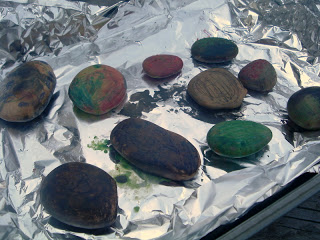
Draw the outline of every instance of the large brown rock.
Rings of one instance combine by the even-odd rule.
[[[144,171],[163,177],[174,180],[189,180],[196,174],[200,164],[200,157],[195,147],[186,139],[180,135],[176,134],[148,121],[135,118],[130,118],[121,122],[112,130],[110,139],[113,147],[126,159],[131,163]]]
[[[88,229],[96,229],[109,226],[115,222],[117,214],[118,201],[116,181],[107,173],[98,167],[89,164],[77,162],[71,162],[59,166],[49,173],[44,179],[41,185],[40,194],[40,199],[44,209],[56,219],[66,224],[76,227]]]

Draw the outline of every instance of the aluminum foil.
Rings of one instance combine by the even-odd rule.
[[[59,0],[50,1],[38,0],[0,1],[0,81],[11,70],[23,62],[33,60],[44,60],[52,66],[57,77],[57,85],[51,102],[43,114],[32,122],[16,124],[0,121],[1,136],[0,167],[0,238],[5,239],[199,239],[219,226],[236,220],[254,205],[272,195],[302,173],[310,171],[319,173],[320,140],[319,131],[301,132],[291,125],[286,110],[287,99],[296,91],[307,86],[319,86],[319,17],[320,1],[266,0],[229,0],[221,1],[199,0],[171,1],[160,0],[98,1],[83,2]],[[55,222],[43,209],[39,201],[39,188],[42,178],[57,166],[70,161],[86,162],[99,167],[114,176],[125,174],[129,176],[129,182],[118,184],[119,206],[116,223],[110,228],[97,231],[81,231]],[[114,153],[109,143],[110,132],[118,122],[129,117],[140,117],[181,135],[188,139],[198,150],[202,160],[201,168],[194,179],[180,183],[163,183],[159,179],[133,168],[128,169],[114,159]],[[212,67],[224,67],[236,75],[249,62],[259,58],[268,60],[276,69],[278,81],[272,92],[265,94],[248,92],[240,109],[224,111],[211,111],[198,107],[186,93],[187,83],[198,73]],[[126,100],[110,113],[99,117],[86,114],[75,108],[67,95],[69,84],[77,73],[84,68],[97,63],[109,65],[119,70],[126,78],[128,88]],[[266,148],[254,155],[241,159],[230,159],[215,155],[209,148],[206,141],[206,133],[215,123],[233,119],[251,120],[264,124],[272,130],[273,138]],[[194,62],[190,55],[191,45],[198,39],[211,36],[232,39],[239,46],[239,54],[229,65],[204,65]],[[183,60],[184,67],[178,76],[160,81],[148,78],[142,71],[142,62],[146,57],[161,53],[175,54]]]

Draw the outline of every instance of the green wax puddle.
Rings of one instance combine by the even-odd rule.
[[[108,153],[110,149],[110,140],[104,139],[106,140],[99,140],[97,136],[95,136],[93,141],[89,144],[87,146],[88,148],[92,148],[94,150],[99,150],[105,152],[103,153]]]
[[[134,210],[136,213],[139,212],[140,208],[139,206],[135,206],[134,209]]]
[[[99,151],[103,151],[105,154],[112,151],[114,160],[116,161],[115,169],[108,172],[116,181],[118,186],[122,188],[128,188],[136,190],[142,188],[146,189],[151,188],[152,184],[158,184],[164,182],[170,182],[170,180],[147,173],[137,168],[130,163],[112,148],[110,140],[106,139],[99,139],[96,135],[89,145],[86,147]]]

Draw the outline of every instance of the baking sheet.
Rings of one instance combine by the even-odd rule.
[[[0,120],[1,137],[0,166],[1,193],[0,238],[7,239],[198,239],[221,225],[235,220],[253,205],[272,195],[293,179],[306,171],[318,172],[319,152],[319,131],[301,132],[288,119],[286,108],[287,99],[296,91],[307,86],[319,86],[319,1],[245,1],[231,0],[227,1],[191,0],[182,1],[146,0],[127,1],[86,2],[70,1],[17,0],[0,2],[0,80],[11,70],[23,62],[33,60],[44,60],[52,66],[57,77],[57,86],[50,104],[40,117],[28,123],[8,123]],[[38,192],[42,177],[61,164],[71,161],[87,162],[99,167],[113,176],[126,175],[130,177],[126,183],[118,184],[119,206],[116,223],[111,228],[85,232],[62,225],[52,220],[40,205]],[[197,148],[202,160],[200,170],[194,179],[180,183],[167,182],[126,165],[123,159],[116,156],[109,142],[110,133],[117,123],[129,117],[137,117],[145,119],[185,137]],[[209,111],[198,106],[186,93],[187,83],[198,73],[212,67],[224,67],[236,76],[242,67],[255,59],[266,59],[275,67],[279,81],[271,93],[261,94],[249,91],[239,109],[223,111]],[[101,116],[91,116],[75,108],[67,95],[69,84],[77,73],[84,68],[97,63],[109,65],[117,69],[124,75],[128,85],[127,97],[121,105],[108,114]],[[215,155],[206,144],[206,134],[215,123],[232,119],[252,120],[269,126],[274,136],[266,148],[254,155],[241,159],[230,159]],[[191,45],[198,39],[211,36],[231,39],[239,46],[239,53],[230,65],[205,65],[193,61],[190,52]],[[161,53],[175,54],[183,60],[184,66],[180,74],[170,79],[152,80],[143,73],[142,62],[146,57]]]

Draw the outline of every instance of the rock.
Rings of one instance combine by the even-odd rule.
[[[230,40],[222,38],[214,37],[208,37],[210,38],[205,38],[198,40],[192,45],[191,50],[191,54],[194,59],[201,62],[208,63],[221,63],[230,61],[237,56],[238,52],[238,48],[236,44]]]
[[[106,113],[118,106],[124,99],[126,95],[126,83],[124,78],[122,74],[117,70],[109,66],[105,65],[98,64],[96,65],[90,66],[82,70],[78,73],[70,84],[68,93],[70,98],[73,102],[75,106],[85,112],[96,115],[101,115]]]
[[[115,222],[117,214],[118,201],[116,181],[107,173],[98,167],[89,164],[77,162],[70,162],[59,166],[49,173],[44,179],[41,185],[40,192],[40,201],[46,211],[58,220],[66,224],[76,227],[88,229],[95,229],[109,226]]]
[[[153,78],[164,78],[172,76],[180,72],[183,66],[183,61],[178,56],[172,55],[160,54],[162,55],[157,55],[151,56],[145,59],[142,64],[144,72],[149,76]]]
[[[148,121],[136,118],[130,118],[121,122],[112,130],[110,138],[112,145],[120,155],[121,155],[131,163],[142,170],[159,176],[178,181],[191,179],[196,174],[200,164],[200,157],[195,147],[185,138],[173,132],[167,130]]]
[[[272,133],[270,129],[262,124],[250,121],[233,120],[229,121],[221,122],[213,126],[209,131],[207,135],[207,140],[208,144],[213,151],[217,154],[226,157],[235,158],[239,158],[251,155],[259,151],[263,148],[269,143],[272,138]]]
[[[275,70],[271,63],[270,63],[266,60],[262,59],[258,59],[248,64],[243,68],[239,71],[238,78],[247,89],[249,89],[262,92],[266,92],[271,91],[274,86],[276,85],[277,79],[277,75]]]
[[[316,86],[314,87],[308,87],[300,90],[294,93],[289,99],[287,105],[287,109],[289,117],[293,122],[302,128],[306,130],[320,130],[320,87]]]
[[[50,65],[41,61],[31,61],[22,64],[11,71],[0,84],[0,118],[10,122],[27,122],[37,117],[42,113],[49,103],[54,91],[56,84],[56,77]]]
[[[247,91],[233,74],[226,70],[221,68],[214,68],[202,72],[192,78],[188,85],[187,90],[188,94],[200,105],[206,108],[213,109],[231,109],[236,108],[240,106],[244,98],[247,93]]]

